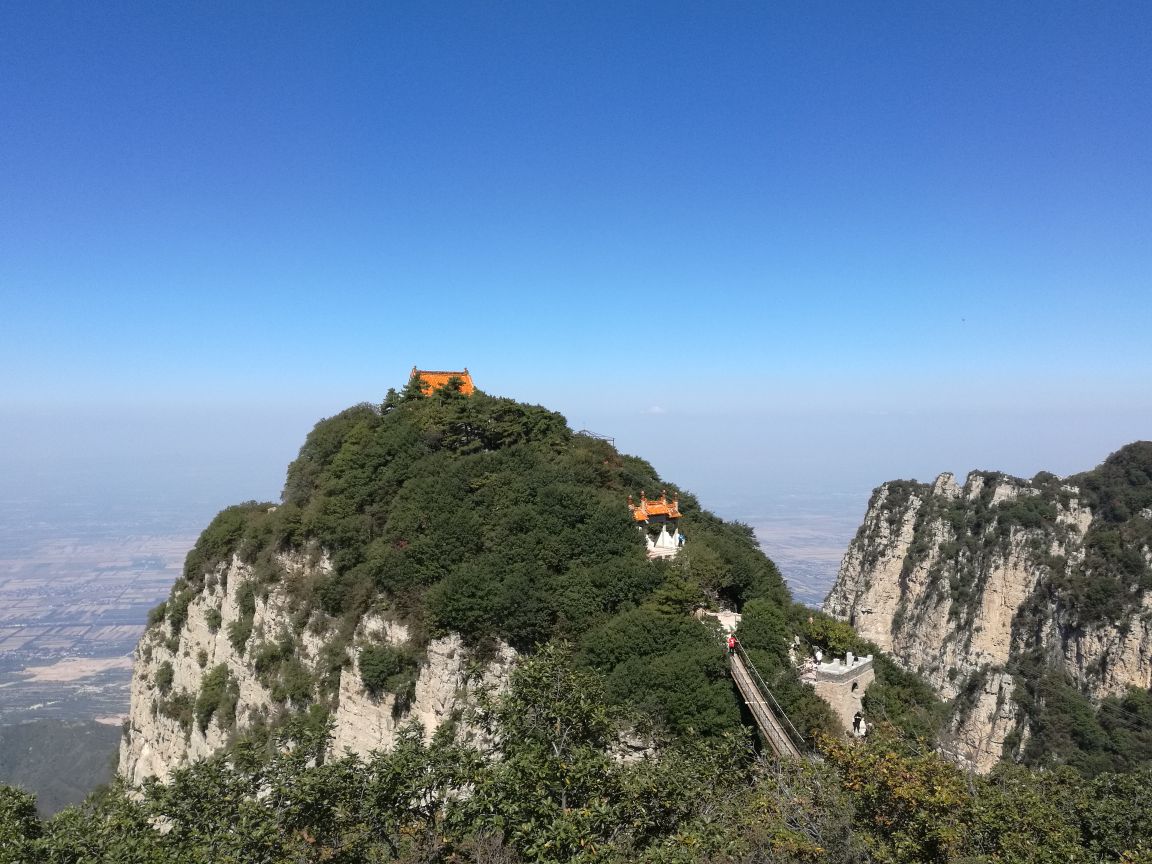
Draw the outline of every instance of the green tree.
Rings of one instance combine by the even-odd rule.
[[[41,860],[50,864],[85,864],[89,862],[114,862],[118,864],[167,864],[171,862],[200,862],[206,860],[186,850],[170,845],[169,839],[150,819],[146,805],[128,794],[121,781],[115,781],[103,794],[89,799],[83,805],[63,810],[46,823],[44,836],[40,844]]]
[[[463,392],[464,381],[459,375],[452,375],[439,387],[435,391],[435,396],[442,402],[458,399],[467,398]]]
[[[414,373],[400,392],[400,401],[411,401],[425,398],[430,386],[418,373]]]
[[[507,693],[495,701],[483,700],[479,716],[487,731],[498,740],[499,760],[490,764],[474,783],[474,793],[458,807],[455,819],[480,833],[502,833],[527,861],[579,860],[598,844],[603,844],[610,827],[612,804],[621,797],[620,768],[605,752],[615,738],[615,727],[601,679],[593,672],[575,667],[569,648],[550,644],[514,670]]]
[[[390,645],[367,645],[361,649],[359,656],[359,667],[362,683],[371,694],[378,695],[386,691],[397,692],[402,683],[403,674],[414,665],[410,659],[402,650]]]
[[[16,862],[33,859],[36,842],[42,834],[42,826],[36,812],[36,803],[35,796],[10,786],[0,786],[0,861],[9,862]]]
[[[862,824],[873,852],[883,860],[913,864],[945,864],[963,851],[970,795],[964,776],[957,768],[934,754],[912,757],[902,756],[892,751],[873,747],[855,747],[830,739],[823,739],[821,750],[824,756],[840,775],[842,784],[853,800],[858,822]]]
[[[767,600],[757,599],[748,602],[744,608],[737,635],[742,645],[747,649],[758,649],[767,652],[779,661],[787,662],[790,639],[790,628],[784,609]]]

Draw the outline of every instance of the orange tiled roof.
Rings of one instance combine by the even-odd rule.
[[[472,395],[475,390],[474,382],[467,368],[461,371],[443,371],[419,370],[414,366],[410,377],[418,375],[426,385],[425,392],[430,393],[443,386],[453,377],[459,377],[462,382],[461,392],[465,395]]]
[[[682,516],[678,508],[678,499],[668,500],[666,493],[662,492],[660,499],[647,499],[642,491],[639,505],[634,504],[630,495],[628,499],[628,504],[635,522],[646,522],[652,516],[662,515],[670,519],[677,519]]]

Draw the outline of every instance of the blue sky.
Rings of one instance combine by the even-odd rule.
[[[1130,439],[1152,437],[1152,5],[1144,3],[527,3],[197,4],[37,2],[0,6],[0,463],[17,493],[89,476],[92,489],[130,477],[163,496],[191,484],[212,500],[275,496],[284,467],[314,419],[402,384],[410,366],[471,368],[484,390],[546,404],[651,459],[668,476],[713,497],[804,485],[865,490],[887,478],[976,469],[1079,471]]]

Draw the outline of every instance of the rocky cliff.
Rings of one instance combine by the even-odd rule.
[[[428,739],[447,721],[462,721],[462,711],[475,687],[501,688],[517,654],[503,642],[480,663],[474,662],[457,634],[431,639],[419,652],[419,662],[404,693],[372,693],[364,682],[358,662],[365,646],[390,646],[402,652],[413,648],[409,626],[374,614],[362,618],[350,638],[320,611],[303,620],[283,586],[255,594],[246,613],[244,598],[256,579],[252,568],[235,557],[218,565],[204,590],[189,603],[183,623],[175,632],[163,621],[148,630],[135,651],[130,711],[120,750],[119,773],[133,785],[153,776],[164,781],[173,769],[209,755],[226,745],[234,734],[265,726],[312,703],[320,695],[311,682],[329,683],[334,753],[390,750],[400,727],[413,720],[421,724]],[[323,554],[314,560],[298,554],[277,559],[287,578],[310,579],[330,573],[332,564]],[[237,645],[236,633],[251,630],[244,644]],[[467,723],[460,722],[461,734],[468,734]]]
[[[1033,727],[1018,690],[1044,670],[1059,670],[1089,700],[1121,696],[1130,688],[1152,688],[1152,510],[1151,445],[1143,441],[1116,453],[1097,470],[1063,480],[1044,473],[1029,481],[993,472],[972,472],[961,486],[944,473],[932,485],[900,480],[884,484],[873,494],[864,522],[846,553],[824,610],[853,624],[861,635],[927,678],[944,698],[955,700],[950,728],[942,736],[946,750],[983,771],[1003,757],[1021,758]]]

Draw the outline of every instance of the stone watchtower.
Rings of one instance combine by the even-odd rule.
[[[675,557],[683,546],[685,541],[684,535],[679,531],[679,521],[681,514],[678,508],[678,499],[669,500],[666,492],[662,492],[660,499],[648,499],[642,490],[639,504],[635,504],[631,496],[628,496],[628,505],[634,522],[644,535],[647,546],[647,555],[649,559]]]
[[[812,684],[817,694],[828,703],[846,730],[852,730],[855,713],[862,712],[862,699],[867,688],[875,679],[872,654],[860,658],[849,651],[844,659],[832,659],[827,662],[811,661],[804,671],[803,679]],[[871,723],[871,717],[866,722]]]

